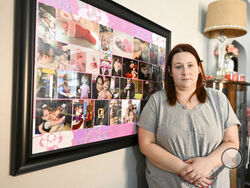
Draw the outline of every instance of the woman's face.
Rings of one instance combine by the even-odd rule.
[[[176,89],[183,90],[193,89],[196,88],[197,80],[198,80],[198,76],[200,72],[200,68],[199,67],[196,59],[195,56],[188,52],[181,52],[174,55],[172,61],[172,66],[171,75],[173,78],[175,85]]]
[[[101,78],[99,78],[97,79],[96,88],[98,92],[99,92],[103,90],[103,82]]]

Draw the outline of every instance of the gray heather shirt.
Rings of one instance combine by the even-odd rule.
[[[221,92],[210,88],[206,88],[208,99],[204,104],[200,104],[192,109],[185,109],[177,102],[175,106],[169,106],[166,100],[166,96],[165,91],[159,91],[152,95],[141,113],[140,118],[137,125],[155,134],[157,144],[171,153],[183,160],[195,157],[201,157],[206,156],[216,149],[222,141],[225,129],[233,125],[241,125],[233,110],[226,96]],[[150,188],[190,188],[195,186],[184,181],[176,174],[162,170],[156,167],[146,159],[146,178]],[[229,170],[225,168],[215,179],[212,186],[214,188],[230,188],[229,174]]]

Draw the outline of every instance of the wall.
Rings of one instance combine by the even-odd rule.
[[[130,147],[81,160],[74,162],[30,173],[15,177],[9,176],[10,138],[11,117],[12,73],[12,67],[15,66],[12,61],[13,37],[13,14],[14,0],[6,1],[0,0],[0,8],[1,40],[0,47],[1,61],[0,88],[1,86],[0,109],[1,134],[0,141],[0,187],[7,188],[12,188],[16,187],[23,188],[65,187],[78,188],[82,187],[91,188],[103,188],[107,187],[112,188],[128,188],[145,187],[144,170],[143,158],[140,154],[137,146]],[[138,0],[117,0],[115,1],[168,29],[172,31],[172,46],[181,43],[189,43],[195,46],[201,56],[206,62],[207,56],[207,41],[202,34],[204,23],[204,15],[207,4],[205,0],[195,0],[191,1],[179,0],[156,0],[152,1]]]

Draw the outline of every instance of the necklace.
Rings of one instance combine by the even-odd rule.
[[[182,107],[183,109],[187,109],[188,108],[187,104],[191,101],[189,99],[186,103],[182,103],[184,102],[177,97],[177,99],[179,103]]]

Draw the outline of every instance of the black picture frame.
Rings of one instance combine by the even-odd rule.
[[[137,144],[137,136],[133,135],[119,138],[66,148],[47,152],[42,154],[31,154],[32,140],[32,121],[33,113],[34,71],[35,52],[36,14],[36,0],[15,0],[14,14],[14,23],[13,66],[12,108],[11,147],[10,175],[14,176],[34,171],[77,160],[99,154],[130,146]],[[82,0],[91,5],[121,18],[157,34],[166,38],[166,54],[169,53],[171,40],[171,32],[157,24],[120,5],[112,1],[106,0]]]

